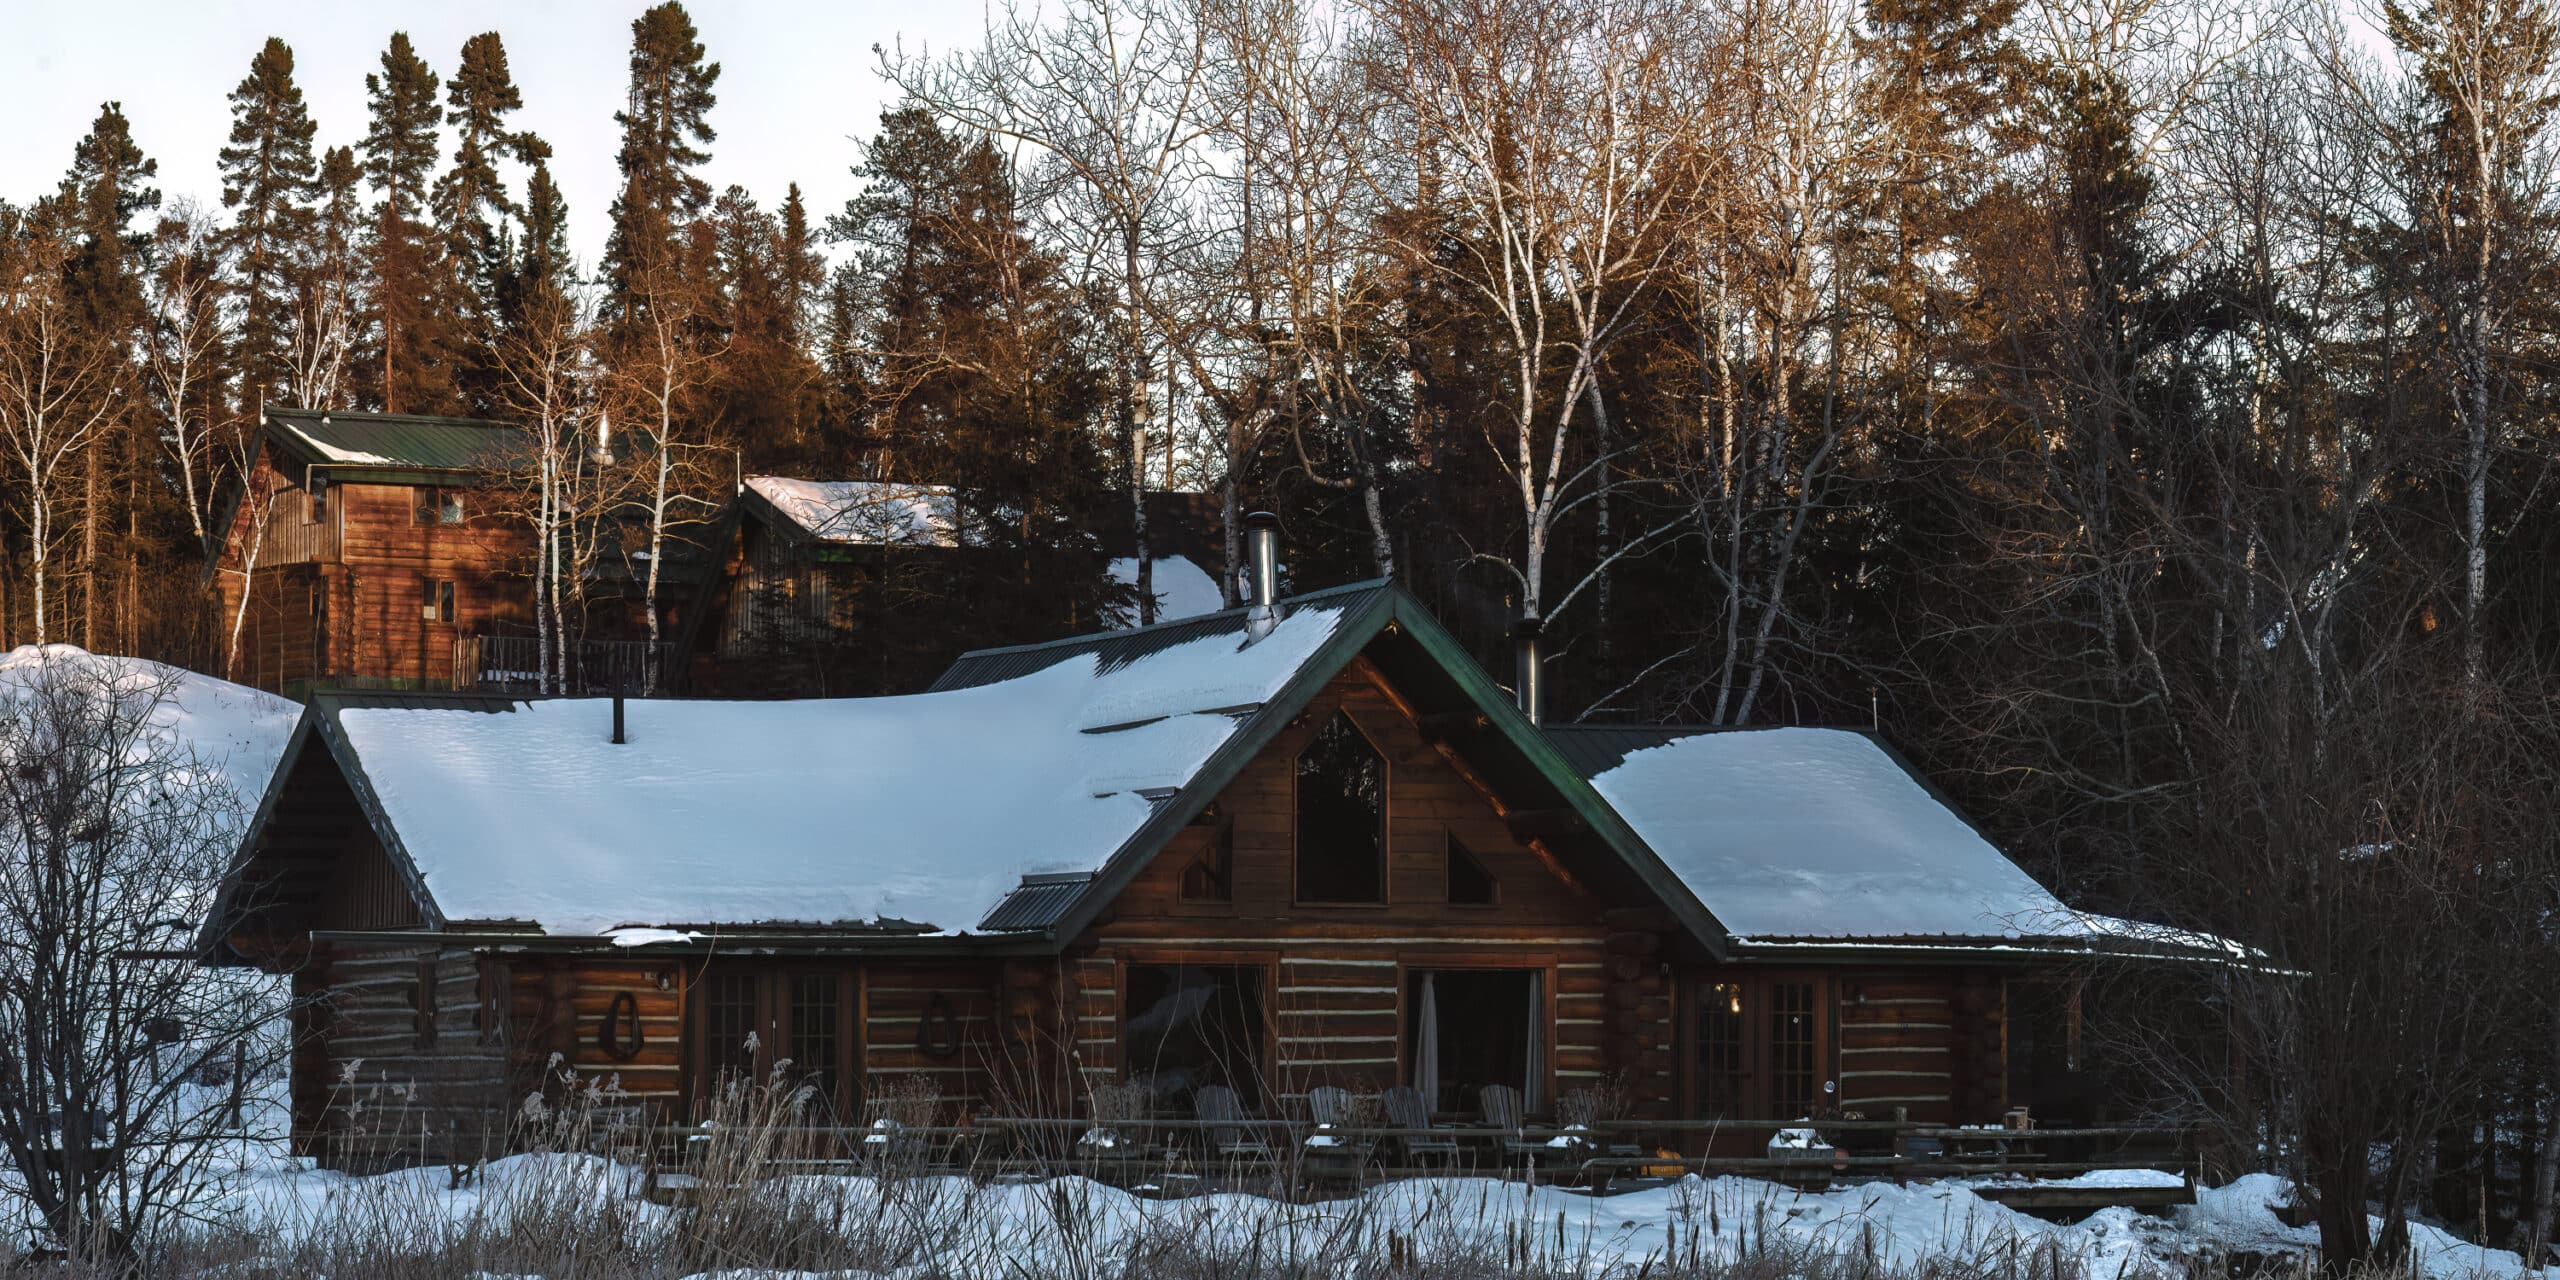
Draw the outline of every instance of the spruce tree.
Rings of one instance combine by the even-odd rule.
[[[717,138],[707,121],[721,67],[708,61],[688,12],[675,0],[652,7],[634,22],[627,107],[614,117],[624,130],[617,162],[624,182],[611,210],[611,227],[604,260],[607,312],[618,316],[647,271],[683,269],[683,228],[705,210],[711,199],[710,185],[693,170],[710,158],[702,146]]]
[[[141,321],[149,228],[138,220],[160,205],[160,191],[144,184],[157,173],[157,164],[136,146],[119,102],[103,104],[89,134],[77,145],[71,170],[61,184],[62,205],[78,231],[80,246],[69,267],[71,295],[90,321],[122,348],[129,348],[131,334]]]
[[[219,154],[224,206],[236,212],[228,238],[242,304],[238,345],[242,406],[253,407],[268,396],[285,394],[291,386],[297,250],[307,241],[314,216],[311,205],[316,177],[312,124],[294,76],[294,54],[282,40],[271,36],[253,59],[250,71],[230,95],[233,121],[228,144]]]
[[[363,397],[388,412],[437,413],[449,409],[452,398],[445,308],[439,305],[441,257],[427,219],[428,184],[438,153],[438,76],[415,52],[406,33],[395,33],[381,59],[381,72],[365,76],[371,118],[362,145],[362,172],[378,199],[366,246],[374,281],[365,327],[369,341],[360,381],[370,393]]]
[[[509,128],[508,117],[521,107],[521,93],[513,83],[501,35],[493,30],[470,37],[463,46],[458,70],[448,83],[445,122],[455,130],[456,141],[450,169],[437,181],[431,200],[442,240],[444,301],[463,356],[455,378],[462,398],[476,413],[492,410],[497,372],[489,356],[505,323],[503,295],[516,271],[507,223],[518,211],[497,168],[502,159],[537,166],[549,158],[550,147],[533,133]]]

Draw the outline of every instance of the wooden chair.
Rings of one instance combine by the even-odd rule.
[[[1453,1162],[1460,1151],[1455,1137],[1436,1133],[1425,1135],[1409,1131],[1432,1129],[1427,1108],[1419,1091],[1410,1085],[1398,1085],[1385,1090],[1381,1100],[1392,1127],[1409,1132],[1400,1135],[1398,1140],[1408,1160],[1418,1164],[1427,1158],[1435,1158],[1444,1162]]]
[[[1248,1119],[1234,1090],[1226,1086],[1212,1085],[1199,1088],[1193,1101],[1197,1118],[1207,1124],[1206,1139],[1211,1152],[1223,1159],[1271,1158],[1271,1149],[1258,1132],[1248,1127]]]
[[[1543,1143],[1526,1140],[1523,1136],[1524,1121],[1522,1099],[1519,1090],[1506,1085],[1484,1085],[1479,1092],[1479,1103],[1485,1123],[1496,1132],[1495,1140],[1507,1155],[1520,1159],[1545,1156],[1549,1154]]]
[[[1324,1086],[1309,1090],[1307,1111],[1316,1129],[1297,1144],[1300,1167],[1310,1178],[1356,1178],[1369,1157],[1369,1142],[1348,1132],[1357,1122],[1356,1107],[1350,1092],[1338,1087]]]
[[[1320,1086],[1309,1091],[1308,1098],[1309,1114],[1313,1123],[1320,1127],[1344,1127],[1351,1122],[1352,1107],[1351,1096],[1347,1090],[1331,1086]]]

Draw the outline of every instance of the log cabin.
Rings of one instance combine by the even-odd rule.
[[[236,679],[299,699],[322,687],[421,690],[514,686],[534,666],[534,534],[507,486],[529,449],[524,431],[511,424],[473,419],[270,407],[263,411],[259,452],[247,482],[227,494],[216,573],[224,623],[238,627]],[[646,558],[634,536],[602,536],[585,592],[591,606],[577,622],[583,661],[573,666],[599,688],[632,683],[645,660],[638,599]],[[665,631],[674,632],[703,572],[699,547],[674,537]],[[673,644],[660,644],[661,666],[677,668]]]
[[[695,690],[735,696],[827,695],[908,687],[947,665],[956,650],[935,643],[953,631],[984,629],[987,590],[1023,573],[1020,559],[986,528],[985,517],[950,486],[861,479],[818,480],[770,475],[744,476],[731,505],[705,538],[719,564],[703,577],[680,643]],[[1225,607],[1216,574],[1225,557],[1210,544],[1217,508],[1206,494],[1158,491],[1147,494],[1157,621],[1172,621]],[[1134,588],[1136,560],[1106,551],[1135,545],[1125,513],[1094,527],[1053,528],[1042,541],[1045,556],[1082,543],[1086,572],[1097,568],[1120,586]],[[1082,621],[1104,627],[1134,623],[1134,600],[1104,602]]]
[[[2010,1058],[2022,996],[2098,952],[2166,956],[2183,944],[2163,931],[2070,910],[2025,875],[1871,733],[1826,729],[1547,728],[1536,717],[1535,649],[1523,645],[1521,706],[1401,587],[1378,581],[1277,599],[1265,531],[1256,530],[1251,603],[1187,620],[966,655],[920,695],[786,701],[515,699],[393,692],[323,693],[306,710],[200,937],[206,960],[289,973],[306,1011],[293,1085],[297,1139],[334,1164],[366,1162],[351,1115],[409,1136],[402,1150],[488,1145],[523,1095],[560,1072],[614,1084],[638,1109],[682,1122],[725,1080],[789,1068],[850,1123],[891,1086],[934,1097],[939,1121],[1073,1113],[1111,1084],[1178,1116],[1202,1086],[1224,1084],[1270,1115],[1301,1115],[1311,1088],[1413,1085],[1437,1112],[1471,1116],[1495,1084],[1517,1089],[1535,1117],[1573,1091],[1610,1084],[1634,1122],[1859,1114],[1948,1122],[1994,1122],[2022,1091]]]

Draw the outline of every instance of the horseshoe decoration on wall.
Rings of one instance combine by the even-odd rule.
[[[935,993],[929,997],[919,1020],[917,1044],[920,1052],[931,1058],[946,1059],[956,1055],[959,1048],[960,1033],[951,1002],[945,994]]]
[[[638,1014],[635,994],[625,991],[615,995],[604,1017],[597,1039],[599,1049],[614,1060],[628,1061],[638,1056],[644,1046],[644,1035]]]

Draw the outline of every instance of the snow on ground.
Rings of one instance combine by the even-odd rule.
[[[2051,1249],[2101,1277],[2185,1274],[2190,1261],[2216,1253],[2295,1253],[2316,1244],[2316,1229],[2285,1227],[2275,1214],[2287,1193],[2282,1179],[2258,1173],[2213,1190],[2164,1219],[2113,1207],[2064,1225],[2004,1209],[1962,1182],[1876,1183],[1813,1193],[1744,1177],[1696,1178],[1609,1196],[1479,1177],[1419,1178],[1378,1185],[1355,1197],[1304,1205],[1227,1192],[1159,1200],[1071,1176],[1038,1183],[979,1184],[958,1176],[898,1180],[813,1175],[791,1180],[790,1193],[852,1235],[905,1233],[929,1241],[934,1274],[1004,1276],[1070,1270],[1078,1259],[1125,1257],[1141,1243],[1183,1239],[1212,1250],[1352,1263],[1385,1248],[1390,1229],[1423,1256],[1504,1250],[1515,1240],[1530,1240],[1540,1263],[1562,1274],[1620,1278],[1659,1268],[1666,1253],[1730,1261],[1743,1254],[1790,1250],[1872,1257],[1892,1271],[1909,1272],[1928,1262],[2021,1263]],[[636,1233],[663,1229],[675,1211],[638,1202],[639,1171],[586,1157],[525,1155],[498,1160],[457,1190],[443,1166],[363,1178],[292,1167],[259,1169],[235,1191],[227,1219],[283,1246],[358,1230],[424,1248],[469,1220],[502,1231],[518,1208],[530,1213],[570,1198],[624,1198]],[[2514,1254],[2467,1245],[2434,1228],[2412,1228],[2418,1274],[2430,1280],[2528,1276]]]
[[[1154,789],[1183,785],[1239,728],[1233,710],[1267,701],[1335,633],[1342,609],[1320,602],[1297,606],[1269,636],[1243,648],[1236,633],[1190,639],[1103,670],[1089,653],[995,685],[899,697],[751,702],[646,700],[627,707],[628,743],[610,743],[610,699],[535,699],[507,709],[345,708],[338,717],[378,798],[446,920],[532,920],[553,933],[598,934],[621,927],[899,920],[952,931],[972,928],[1025,874],[1096,871],[1154,813]]]
[[[1226,607],[1216,575],[1184,556],[1155,557],[1150,568],[1158,622],[1176,621],[1220,611]],[[1135,587],[1138,561],[1132,556],[1112,560],[1108,569],[1111,579],[1122,586]],[[1121,625],[1135,625],[1134,616]]]
[[[290,699],[149,660],[92,654],[74,645],[21,646],[0,657],[0,696],[23,690],[49,665],[60,664],[88,674],[101,672],[120,686],[139,690],[163,681],[170,682],[171,696],[153,711],[153,723],[175,745],[194,752],[202,762],[217,769],[244,803],[243,817],[260,802],[302,709]]]

